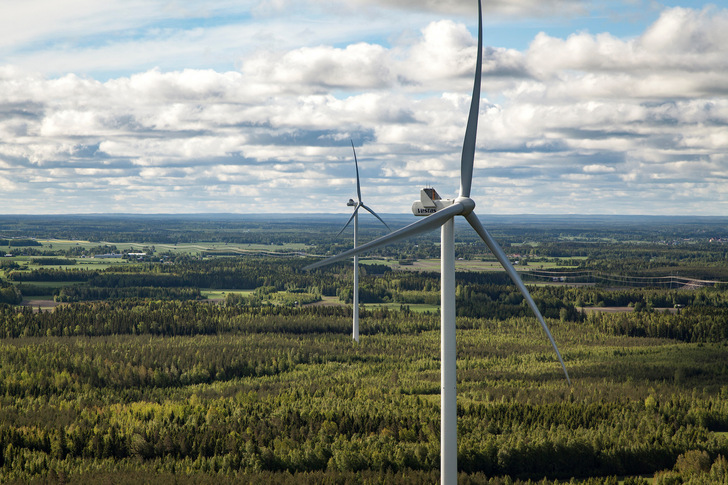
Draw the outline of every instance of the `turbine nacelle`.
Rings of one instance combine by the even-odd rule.
[[[453,205],[457,203],[461,205],[463,209],[457,214],[466,216],[472,212],[475,207],[474,201],[468,197],[458,197],[455,199],[441,199],[439,195],[434,188],[422,188],[420,194],[420,200],[412,202],[412,211],[415,216],[427,216]]]
[[[337,235],[337,237],[340,235],[357,215],[359,209],[362,208],[378,219],[386,228],[391,230],[381,217],[375,213],[372,209],[365,205],[362,201],[358,167],[358,163],[354,146],[353,141],[351,141],[352,148],[354,156],[356,172],[357,192],[358,202],[351,198],[347,201],[347,206],[354,207],[354,211],[346,224]],[[354,239],[356,247],[356,233]]]
[[[420,200],[413,202],[412,207],[412,211],[415,216],[426,216],[434,213],[452,204],[454,200],[446,199],[442,199],[434,188],[422,188],[420,194]]]

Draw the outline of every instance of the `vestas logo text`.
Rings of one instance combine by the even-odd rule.
[[[420,214],[431,214],[436,212],[438,210],[435,208],[417,208],[417,213]]]

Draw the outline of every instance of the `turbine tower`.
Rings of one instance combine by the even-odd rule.
[[[460,184],[459,195],[453,199],[441,199],[434,189],[422,189],[419,200],[413,203],[412,210],[415,215],[427,217],[380,238],[338,255],[305,267],[312,269],[354,256],[371,249],[390,244],[399,240],[441,227],[441,484],[457,484],[457,420],[456,397],[456,359],[454,217],[462,215],[483,240],[521,292],[538,320],[554,349],[569,384],[570,380],[563,360],[556,344],[541,314],[523,282],[504,252],[484,227],[474,212],[475,203],[470,197],[474,162],[479,106],[482,63],[482,1],[478,0],[478,13],[479,19],[477,61],[471,102],[461,157]]]
[[[355,249],[357,248],[358,230],[358,209],[363,208],[381,221],[388,230],[391,230],[387,224],[370,208],[362,202],[358,167],[358,163],[354,146],[352,139],[351,142],[352,148],[354,155],[356,175],[358,203],[350,198],[346,206],[354,207],[354,212],[345,225],[337,235],[338,237],[354,219],[354,239],[353,244]],[[358,344],[359,340],[359,278],[358,255],[354,255],[353,298],[353,326],[352,337]]]

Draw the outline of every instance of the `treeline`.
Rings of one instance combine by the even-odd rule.
[[[145,287],[87,287],[73,286],[61,288],[58,293],[54,298],[55,301],[62,302],[73,302],[93,300],[109,300],[135,298],[159,300],[177,300],[181,301],[202,299],[201,291],[197,288],[171,288],[147,286]]]
[[[694,260],[697,258],[679,258],[672,261],[656,260],[637,258],[631,258],[615,256],[616,259],[609,259],[607,254],[599,257],[605,259],[591,259],[580,263],[577,267],[613,274],[621,274],[629,276],[656,277],[678,276],[683,278],[687,278],[724,281],[728,280],[728,269],[726,265],[728,257],[722,252],[706,261]]]
[[[39,265],[46,265],[50,266],[51,265],[76,265],[76,260],[72,259],[55,257],[45,257],[41,258],[33,258],[31,261],[32,264]]]
[[[306,261],[299,258],[288,260],[274,260],[252,257],[198,261],[200,260],[183,259],[172,265],[150,264],[141,264],[117,267],[113,266],[104,271],[68,269],[42,268],[29,271],[11,271],[7,278],[16,282],[75,282],[84,283],[83,287],[116,288],[147,287],[174,288],[253,289],[270,286],[279,291],[288,290],[301,290],[326,296],[333,296],[337,295],[336,273],[315,273],[302,271]]]
[[[20,265],[15,261],[11,259],[7,260],[4,260],[0,259],[0,270],[4,271],[8,271],[20,269]]]
[[[13,271],[7,276],[10,280],[18,282],[66,282],[70,281],[77,282],[85,282],[98,273],[97,271],[93,271],[76,269],[46,268],[42,268],[29,271]]]
[[[0,305],[0,335],[6,338],[79,335],[88,336],[149,334],[158,336],[209,335],[229,333],[270,333],[285,332],[295,334],[315,334],[324,333],[347,334],[351,332],[351,309],[344,307],[314,306],[304,307],[280,306],[223,306],[193,301],[164,301],[129,299],[86,303],[75,303],[57,307],[52,311],[34,312],[31,307],[17,308]],[[363,333],[407,334],[437,327],[436,317],[426,315],[420,315],[413,312],[404,317],[398,312],[378,309],[361,312],[361,316],[372,320]]]
[[[285,293],[275,305],[263,304],[261,295],[240,296],[229,294],[224,305],[195,301],[201,298],[199,290],[188,288],[98,288],[68,287],[61,290],[58,301],[107,300],[102,302],[76,303],[58,307],[53,311],[34,312],[31,308],[0,307],[0,335],[9,338],[44,336],[147,334],[165,336],[271,332],[344,334],[350,332],[351,307],[301,306],[319,299],[320,295],[305,293]],[[552,321],[573,322],[613,335],[672,339],[687,342],[728,342],[728,307],[689,306],[676,313],[650,311],[617,313],[581,312],[559,300],[539,297],[537,301],[543,314]],[[467,289],[458,297],[459,328],[479,328],[483,312],[492,320],[533,319],[519,292],[503,292],[493,299],[467,297]],[[370,320],[361,333],[407,334],[437,328],[437,315],[411,312],[403,305],[404,312],[383,309],[360,310],[362,317]],[[18,302],[18,289],[12,286],[0,289],[1,296]],[[130,294],[135,298],[124,298]],[[467,315],[471,311],[477,316]]]
[[[515,286],[511,285],[506,286],[496,285],[471,284],[456,286],[457,314],[461,316],[478,317],[486,317],[500,319],[529,316],[533,313],[527,305],[523,296]],[[530,291],[540,311],[545,318],[549,318],[573,321],[580,321],[582,316],[573,303],[560,298],[549,289],[535,288]]]
[[[525,303],[522,295],[504,272],[457,272],[456,281],[457,315],[463,317],[482,317],[502,319],[514,317],[531,316],[531,311]],[[360,303],[379,303],[424,304],[439,305],[439,274],[424,272],[419,273],[403,271],[404,272],[390,272],[383,275],[362,277],[360,285]],[[582,317],[576,306],[576,297],[571,300],[566,298],[562,287],[533,287],[531,293],[543,315],[548,318],[575,321],[579,321]],[[350,303],[353,299],[353,288],[347,279],[343,279],[339,293],[340,299]]]
[[[586,318],[586,323],[593,327],[615,335],[624,335],[636,337],[665,338],[689,342],[724,342],[728,340],[728,308],[715,308],[707,306],[686,307],[677,315],[655,312],[622,313],[618,314],[590,313]]]
[[[132,265],[123,269],[115,268],[103,273],[98,273],[88,280],[89,285],[110,287],[119,286],[149,286],[188,287],[226,289],[253,289],[264,286],[274,286],[278,291],[301,288],[319,288],[318,293],[329,296],[336,295],[336,287],[333,273],[323,274],[305,271],[302,269],[309,261],[298,258],[287,258],[275,259],[252,256],[241,258],[226,258],[207,260],[184,260],[172,265],[149,264],[145,265]]]
[[[588,306],[605,307],[625,307],[639,304],[646,310],[672,308],[687,306],[700,306],[707,307],[728,308],[728,289],[721,286],[704,288],[692,290],[675,290],[647,288],[622,289],[618,290],[595,287],[573,287],[554,285],[534,287],[530,290],[534,298],[553,299],[561,300],[565,304],[572,304],[578,307]]]
[[[18,288],[12,285],[8,285],[0,283],[0,304],[5,304],[16,305],[22,303],[23,296]]]
[[[42,246],[40,242],[33,239],[0,239],[0,246],[17,247],[24,247],[31,246],[35,247]]]

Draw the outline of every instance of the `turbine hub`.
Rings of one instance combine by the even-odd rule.
[[[357,204],[353,199],[349,199],[348,203],[347,201],[347,206],[348,206],[352,207],[357,205]]]
[[[463,210],[461,215],[466,216],[474,210],[475,206],[475,202],[469,197],[461,197],[463,196],[455,198],[455,203],[459,203],[463,205]]]

